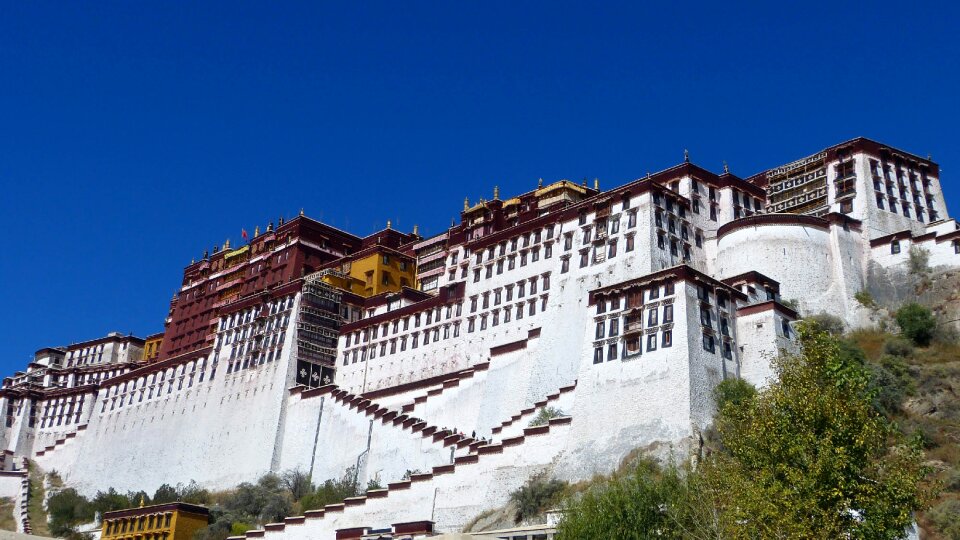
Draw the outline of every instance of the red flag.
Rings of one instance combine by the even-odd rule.
[[[244,240],[248,240],[249,239],[248,234],[246,230],[242,228],[242,237]]]

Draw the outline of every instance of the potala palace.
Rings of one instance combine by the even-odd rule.
[[[659,455],[694,450],[713,413],[712,389],[721,379],[739,377],[761,386],[772,376],[771,358],[794,347],[793,323],[801,316],[826,312],[854,327],[869,324],[871,315],[854,297],[904,273],[912,249],[927,249],[932,267],[960,264],[960,231],[944,205],[937,163],[860,137],[747,178],[711,172],[688,161],[605,191],[596,182],[544,181],[518,196],[464,201],[458,224],[429,239],[390,227],[362,238],[301,215],[256,228],[240,246],[216,245],[187,266],[160,333],[146,338],[118,334],[39,350],[24,370],[2,380],[4,471],[20,468],[25,458],[44,471],[57,470],[67,484],[88,495],[105,488],[152,490],[164,483],[196,481],[209,488],[229,488],[269,471],[305,470],[318,482],[357,467],[360,482],[379,477],[386,487],[245,534],[270,539],[359,538],[366,530],[432,521],[437,531],[456,531],[484,510],[504,505],[512,492],[540,471],[571,482],[611,471],[635,448]],[[0,478],[3,493],[19,497],[21,480],[10,474]],[[563,412],[548,423],[531,427],[531,419],[547,406]]]

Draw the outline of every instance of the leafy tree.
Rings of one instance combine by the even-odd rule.
[[[48,521],[50,532],[57,536],[65,536],[73,532],[76,525],[94,520],[94,510],[89,501],[72,488],[66,488],[50,496],[47,502]]]
[[[714,390],[714,398],[717,405],[717,409],[721,410],[728,405],[736,407],[740,407],[745,405],[756,396],[757,391],[753,385],[743,379],[735,378],[727,379],[718,384]]]
[[[178,501],[180,497],[180,494],[176,488],[167,484],[163,484],[156,490],[152,498],[153,504],[160,504],[174,502]]]
[[[777,381],[750,398],[742,398],[734,404],[726,390],[717,391],[718,400],[727,400],[714,421],[723,447],[702,459],[695,469],[657,471],[650,465],[602,481],[565,504],[566,513],[558,528],[558,538],[732,538],[899,538],[912,520],[912,513],[925,507],[932,495],[925,483],[929,470],[923,466],[919,439],[906,440],[875,408],[871,373],[860,349],[821,330],[819,325],[804,323],[798,328],[803,354],[776,360]],[[887,371],[895,375],[893,364]]]
[[[93,510],[101,515],[107,512],[129,508],[134,506],[133,502],[125,495],[118,492],[112,487],[105,491],[98,491],[91,503]]]
[[[191,482],[185,486],[178,484],[177,489],[180,501],[193,504],[209,505],[213,501],[210,493],[207,489],[203,488],[196,483],[196,481],[191,480]]]
[[[930,344],[937,326],[936,320],[929,308],[916,303],[909,303],[901,307],[896,313],[896,321],[900,328],[902,333],[914,343],[919,346],[926,346]]]
[[[727,450],[703,465],[703,473],[722,486],[732,502],[721,505],[725,535],[731,538],[756,537],[897,538],[912,521],[912,512],[924,506],[930,494],[921,487],[929,471],[921,464],[922,453],[917,441],[905,441],[896,430],[873,406],[868,372],[860,355],[843,349],[842,342],[811,325],[801,325],[800,336],[803,356],[783,358],[776,363],[778,381],[743,408],[725,408],[716,423]]]

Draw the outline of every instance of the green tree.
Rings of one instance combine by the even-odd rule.
[[[937,326],[936,320],[929,308],[916,303],[909,303],[901,307],[896,313],[895,319],[903,334],[918,346],[926,346],[930,344]]]
[[[66,488],[50,496],[47,502],[48,523],[51,533],[59,537],[68,535],[73,532],[76,525],[92,521],[94,517],[94,510],[89,501],[72,488]]]
[[[714,399],[717,405],[717,409],[721,410],[728,405],[736,407],[744,406],[755,397],[757,392],[754,386],[745,380],[737,378],[727,379],[718,384],[714,390]]]
[[[720,506],[725,535],[731,538],[762,537],[897,538],[912,521],[912,513],[925,505],[931,495],[921,487],[929,471],[921,463],[922,456],[918,441],[906,441],[874,407],[870,387],[871,379],[860,354],[851,354],[841,341],[811,325],[801,325],[802,356],[781,358],[776,364],[778,380],[743,408],[725,408],[716,423],[726,450],[704,464],[703,473],[722,486],[731,501]]]
[[[752,397],[732,383],[717,392],[718,412],[715,422],[722,448],[702,458],[695,469],[669,468],[661,473],[649,464],[595,483],[589,490],[568,500],[558,531],[559,539],[628,538],[865,538],[900,538],[915,512],[924,508],[933,495],[925,482],[930,471],[923,466],[919,439],[906,440],[875,406],[874,379],[859,348],[820,329],[818,325],[806,323],[799,326],[802,355],[779,358],[775,363],[778,380]],[[895,377],[898,368],[891,363],[887,370]]]
[[[176,488],[168,484],[164,484],[156,489],[151,501],[155,504],[160,504],[164,503],[175,502],[179,500],[180,494]]]
[[[98,491],[91,503],[93,510],[101,515],[107,512],[129,508],[135,506],[133,502],[125,495],[118,492],[112,487],[105,491]]]

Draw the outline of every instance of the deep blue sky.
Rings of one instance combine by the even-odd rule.
[[[0,310],[0,373],[21,369],[36,348],[98,337],[111,330],[147,334],[159,330],[184,265],[215,244],[305,207],[307,214],[362,236],[391,220],[403,230],[418,222],[424,235],[442,231],[461,207],[463,198],[490,197],[496,183],[506,195],[535,187],[536,179],[599,177],[606,188],[680,162],[687,147],[694,162],[717,171],[727,159],[733,172],[745,175],[795,159],[847,138],[864,135],[939,161],[950,208],[958,198],[951,171],[960,170],[957,136],[960,70],[956,4],[876,3],[856,7],[768,2],[751,7],[686,3],[648,10],[635,3],[349,2],[333,3],[5,2],[0,9],[0,213],[6,233],[0,264],[4,309]]]

